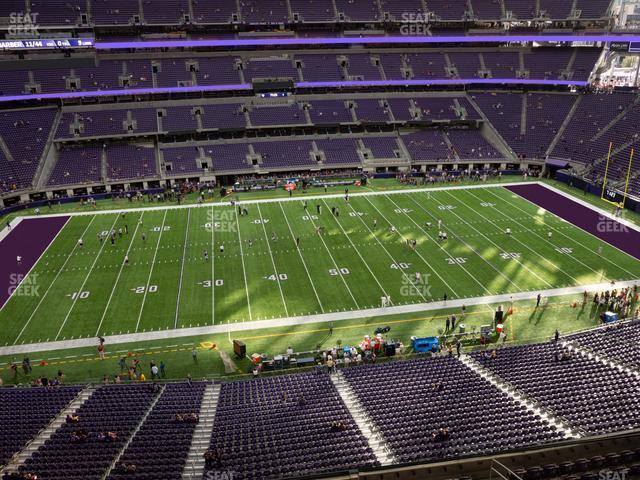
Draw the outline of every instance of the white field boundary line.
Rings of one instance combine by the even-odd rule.
[[[112,300],[114,294],[122,273],[124,266],[124,260],[120,266],[117,276],[104,309],[103,310],[99,324],[96,330],[96,336],[100,336],[100,328],[101,328]],[[140,225],[142,224],[144,216],[144,211],[136,221],[136,227],[126,252],[124,256],[128,256],[134,241],[137,237],[137,232]]]
[[[257,209],[259,214],[261,225],[264,235],[271,261],[273,267],[283,306],[287,317],[289,316],[287,305],[285,300],[281,283],[279,275],[280,275],[277,267],[275,261],[271,248],[268,235],[266,229],[264,219],[261,213],[260,208],[258,204]]]
[[[184,245],[181,266],[179,282],[177,295],[175,315],[174,324],[174,328],[177,328],[178,321],[180,308],[180,302],[182,289],[184,268],[185,260],[188,244],[188,238],[189,228],[190,222],[191,210],[188,210],[187,219],[187,223],[185,231]]]
[[[240,227],[238,212],[235,207],[233,209],[236,220],[237,231],[240,251],[241,263],[242,267],[245,290],[247,302],[249,321],[253,321],[250,300],[247,278],[244,257]]]
[[[19,225],[24,218],[25,217],[17,217],[12,221],[11,222],[11,229],[10,229],[6,226],[6,222],[5,221],[5,226],[1,229],[0,230],[0,242],[10,234],[12,229],[13,229]],[[36,217],[30,217],[33,218],[38,218]]]
[[[515,193],[505,189],[505,192],[510,193],[534,205],[557,218],[561,221],[571,225],[575,228],[587,234],[601,242],[617,250],[623,254],[631,258],[635,263],[639,260],[632,255],[609,243],[590,232],[578,226],[566,219],[548,210],[544,209],[538,205]],[[573,243],[577,244],[582,247],[585,248],[595,255],[601,256],[600,255],[563,232],[553,227],[549,227],[558,233],[567,238]],[[628,273],[629,275],[633,276],[633,274],[604,256],[600,257],[605,261]],[[611,215],[607,217],[615,221],[617,219]],[[573,199],[573,197],[569,196],[565,198]],[[491,192],[494,196],[499,197]]]
[[[49,244],[42,252],[36,261],[23,278],[21,282],[18,284],[12,293],[0,307],[0,311],[2,310],[13,296],[15,292],[19,289],[20,285],[26,280],[42,259],[51,246],[54,244],[57,238],[62,232],[65,228],[71,219],[70,216],[53,238]]]
[[[69,310],[66,315],[58,331],[54,340],[57,340],[62,332],[76,304],[82,293],[87,282],[91,275],[96,264],[102,253],[107,242],[106,239],[102,243],[102,244],[98,253],[94,259],[89,270],[82,283],[80,287],[76,292],[76,295]],[[117,214],[113,223],[111,226],[109,231],[112,232],[115,228],[118,218]]]
[[[17,343],[32,320],[42,304],[46,298],[49,292],[53,286],[57,281],[60,275],[66,266],[69,261],[73,256],[79,244],[75,242],[73,247],[70,253],[69,253],[53,279],[49,284],[44,294],[40,299],[38,303],[31,313],[27,321],[23,327],[14,341],[14,344]],[[80,238],[86,238],[86,233],[92,224],[96,217],[92,217],[92,219],[88,223]]]
[[[449,311],[465,306],[497,304],[506,304],[512,301],[534,300],[539,292],[545,298],[572,295],[579,295],[580,302],[584,291],[600,291],[612,288],[610,283],[603,283],[535,291],[503,294],[491,296],[475,297],[425,303],[402,305],[392,307],[357,310],[265,320],[246,322],[238,322],[172,330],[159,330],[140,333],[116,335],[105,337],[107,346],[121,344],[197,336],[223,334],[278,327],[297,326],[309,324],[342,321],[371,317],[382,317],[378,322],[382,325],[385,321],[384,316],[391,315],[432,312],[440,310]],[[95,336],[80,339],[0,347],[0,356],[6,356],[26,353],[51,351],[74,348],[95,347],[96,343]],[[616,282],[616,288],[631,287],[640,283],[640,279]]]
[[[166,223],[167,211],[165,211],[160,229],[156,246],[152,260],[148,278],[143,296],[142,302],[138,316],[136,325],[135,332],[138,332],[139,327],[141,320],[149,289],[155,265],[160,243],[164,232],[164,228]]]
[[[537,181],[523,182],[515,182],[492,183],[473,185],[460,185],[437,187],[411,188],[403,189],[359,192],[349,193],[349,197],[419,193],[422,192],[433,192],[450,190],[471,189],[499,188],[512,186],[527,185],[536,185],[541,183]],[[132,212],[171,210],[176,210],[194,208],[205,208],[212,206],[220,208],[229,207],[230,202],[224,201],[210,203],[202,204],[174,205],[168,205],[152,207],[141,207],[122,209],[88,211],[84,212],[74,212],[34,216],[16,217],[14,221],[20,218],[46,218],[55,217],[112,214],[116,214]],[[283,202],[283,203],[327,199],[344,198],[344,193],[334,194],[286,197],[263,199],[237,201],[235,205],[250,205]]]
[[[320,299],[314,283],[310,274],[306,263],[300,249],[296,249],[311,285],[319,305],[321,312],[323,313],[325,312],[324,308]],[[281,204],[279,206],[286,222],[291,236],[291,240],[295,242],[295,236],[292,229],[289,221],[283,208]]]
[[[460,236],[450,229],[450,231],[461,243],[464,247],[468,249],[471,254],[477,256],[482,261],[491,267],[495,272],[506,280],[512,285],[518,289],[517,285],[497,267],[495,266],[484,257]],[[410,201],[427,214],[434,222],[438,221],[438,218],[418,202],[412,197],[408,197]],[[462,267],[469,276],[473,278],[476,282],[480,283],[473,274],[469,273],[462,263],[454,262],[458,265]],[[447,254],[449,258],[453,259],[454,258],[448,251],[441,247]],[[493,312],[493,305],[487,305],[487,309]],[[490,291],[485,287],[482,287],[487,291],[489,295],[494,295],[494,293]],[[406,213],[406,216],[416,223],[412,216]],[[390,197],[384,197],[388,200],[397,205]],[[422,230],[431,238],[431,237],[423,228]],[[434,243],[440,244],[433,238]]]

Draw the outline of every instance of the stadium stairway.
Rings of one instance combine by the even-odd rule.
[[[199,416],[199,421],[194,431],[190,448],[182,477],[185,480],[198,479],[203,478],[205,465],[204,454],[210,447],[212,434],[219,396],[221,391],[221,384],[208,384],[205,389],[202,400]]]
[[[640,100],[640,96],[636,96],[633,102],[629,102],[629,104],[615,117],[604,127],[600,130],[598,132],[591,140],[597,140],[617,125],[619,121],[626,117],[633,108],[638,104]]]
[[[460,361],[466,366],[498,389],[506,393],[514,400],[522,405],[544,421],[554,427],[563,434],[565,438],[581,438],[585,435],[576,429],[564,419],[555,415],[550,411],[541,406],[538,402],[521,392],[508,382],[502,379],[488,370],[469,355],[465,354],[460,356]]]
[[[91,396],[97,390],[97,386],[88,386],[80,391],[74,400],[53,419],[50,424],[46,427],[29,443],[19,452],[18,452],[0,473],[4,474],[7,473],[18,472],[18,469],[28,461],[37,450],[49,440],[52,436],[66,421],[67,415],[72,415],[76,413]]]
[[[114,459],[109,467],[102,477],[102,480],[107,479],[110,475],[115,466],[119,463],[120,459],[131,443],[137,434],[149,415],[153,410],[155,406],[161,397],[166,387],[164,384],[160,388],[155,397],[142,418],[131,435],[129,437],[118,454]]]
[[[578,96],[562,124],[561,125],[552,141],[547,149],[546,154],[547,157],[551,156],[552,153],[560,140],[564,134],[565,131],[570,124],[573,118],[575,113],[579,106],[582,100],[583,96]]]
[[[48,136],[46,145],[44,149],[33,178],[33,185],[38,189],[44,188],[55,165],[55,163],[50,160],[58,158],[52,154],[54,149],[53,146],[54,140],[62,115],[62,111],[58,109],[55,116]]]
[[[561,345],[571,351],[588,358],[593,359],[604,364],[609,367],[626,373],[629,375],[640,378],[640,373],[639,371],[605,355],[597,353],[589,348],[572,341],[564,340],[560,340]]]
[[[383,467],[397,463],[393,453],[379,430],[372,419],[368,415],[358,399],[357,395],[343,376],[342,370],[329,376],[339,394],[363,435],[366,438],[378,461]]]

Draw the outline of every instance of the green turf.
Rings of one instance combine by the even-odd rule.
[[[241,217],[230,205],[207,205],[191,209],[146,211],[73,217],[33,271],[39,290],[39,296],[14,296],[0,313],[0,345],[18,344],[248,321],[377,307],[383,294],[389,294],[396,305],[438,300],[446,293],[450,299],[596,283],[603,280],[640,278],[640,262],[501,188],[487,188],[350,197],[348,204],[343,197],[309,201],[307,212],[301,201],[246,204],[250,214]],[[99,244],[98,233],[126,227],[130,230],[112,246],[108,240]],[[450,238],[443,243],[437,240],[439,218]],[[427,282],[419,288],[411,286],[417,271]],[[75,245],[81,235],[86,241],[82,250]],[[417,249],[408,248],[406,240],[417,240]],[[123,258],[128,251],[130,264],[123,267]],[[339,208],[339,216],[330,215],[331,207]],[[511,237],[504,234],[506,228],[513,230]],[[300,238],[300,248],[295,248],[295,238]],[[321,205],[322,213],[317,216],[316,205]],[[323,227],[324,233],[316,234],[317,227]]]
[[[70,213],[85,212],[95,210],[116,210],[136,208],[153,207],[159,205],[155,203],[130,202],[125,199],[114,198],[95,201],[95,206],[82,205],[78,202],[60,204],[52,203],[50,208],[41,208],[42,213]],[[562,190],[604,210],[613,211],[612,205],[591,194],[585,194],[583,190],[575,188],[556,180],[543,178],[538,180]],[[359,191],[414,190],[416,185],[401,184],[395,179],[374,179],[365,187],[361,187]],[[233,194],[233,198],[240,200],[271,199],[288,197],[288,193],[282,189],[273,189],[275,190],[243,192]],[[491,178],[488,183],[495,184],[520,182],[525,181],[520,175],[510,175],[508,176]],[[10,221],[19,216],[35,216],[34,208],[17,211],[1,217],[3,222]],[[301,198],[312,195],[324,195],[324,188],[311,187],[304,191],[298,190],[294,195]],[[626,210],[622,213],[625,219],[640,225],[640,213]],[[200,196],[197,192],[184,195],[181,204],[196,204]],[[221,199],[217,188],[210,199],[207,195],[206,202],[220,202],[229,199]],[[470,180],[455,181],[455,185],[477,185],[478,181]],[[327,194],[341,193],[344,187],[327,187]],[[420,183],[419,188],[441,187],[442,183],[428,184],[424,185]],[[174,205],[178,202],[173,200],[164,203]],[[526,181],[536,180],[529,177]]]
[[[428,336],[439,335],[443,330],[445,317],[453,312],[460,317],[460,309],[447,309],[433,312],[373,317],[335,322],[333,335],[329,337],[328,324],[314,324],[241,332],[230,336],[222,334],[115,345],[106,344],[106,359],[102,362],[98,357],[95,347],[29,353],[34,369],[31,375],[23,375],[21,368],[15,380],[8,366],[15,361],[19,366],[23,356],[0,356],[0,376],[5,384],[26,383],[39,376],[54,377],[59,369],[64,372],[67,383],[78,382],[100,382],[104,375],[114,376],[119,373],[118,360],[124,356],[129,363],[132,358],[141,358],[146,371],[149,360],[164,361],[167,366],[167,379],[181,379],[190,374],[195,378],[207,378],[233,377],[225,374],[219,352],[223,350],[233,358],[233,350],[228,338],[236,338],[246,342],[249,354],[256,352],[271,356],[284,353],[289,345],[297,352],[316,350],[318,346],[329,349],[339,341],[343,345],[357,344],[378,326],[391,326],[390,337],[410,345],[411,336]],[[551,337],[557,327],[564,334],[594,326],[598,323],[598,312],[591,302],[573,309],[570,305],[574,302],[581,302],[581,295],[552,298],[540,308],[535,308],[535,300],[514,302],[515,312],[505,323],[509,344],[545,340]],[[486,305],[468,307],[463,321],[468,331],[477,330],[482,325],[491,323],[492,313]],[[250,366],[247,359],[235,362],[239,370],[236,374],[245,374]],[[193,362],[191,351],[195,345],[198,350],[198,363]],[[477,342],[477,337],[471,337],[471,345]],[[209,349],[212,344],[216,344],[216,350]]]

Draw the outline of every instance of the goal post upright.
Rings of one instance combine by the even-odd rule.
[[[626,180],[624,193],[622,203],[622,207],[624,208],[627,198],[630,181],[632,165],[634,154],[634,149],[632,146],[631,150],[630,155],[627,175]]]
[[[611,159],[611,155],[613,148],[613,144],[614,143],[610,142],[606,165],[601,194],[601,200],[602,200],[615,206],[621,208],[625,207],[631,176],[631,170],[633,162],[634,152],[634,148],[632,147],[630,152],[629,161],[625,182],[625,186],[622,201],[618,202],[609,199],[605,197],[605,193],[607,189],[608,172]],[[616,195],[613,195],[614,200]]]
[[[604,198],[605,191],[607,183],[607,179],[610,160],[613,146],[613,142],[610,142],[607,156],[607,160],[605,168],[605,172],[603,182],[601,194],[601,199],[607,201],[609,201],[608,200]]]

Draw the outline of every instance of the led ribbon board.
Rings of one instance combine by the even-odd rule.
[[[63,49],[92,48],[96,45],[94,39],[90,38],[83,39],[75,38],[66,39],[62,38],[56,39],[37,39],[15,40],[0,40],[0,50],[15,50],[19,51],[30,50],[42,50]]]

